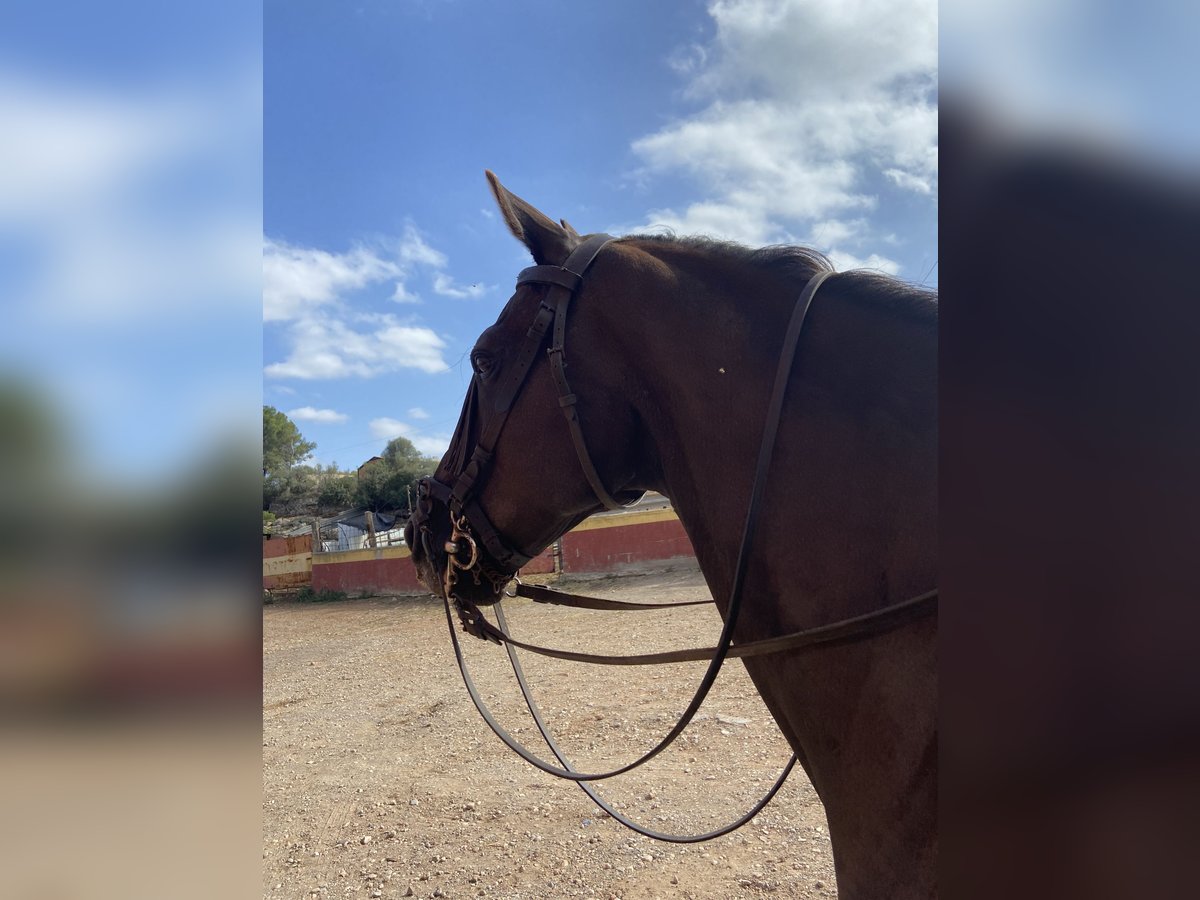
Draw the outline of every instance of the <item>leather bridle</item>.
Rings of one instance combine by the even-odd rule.
[[[814,273],[799,296],[786,331],[762,435],[754,480],[721,635],[716,646],[645,655],[605,656],[556,650],[518,641],[508,634],[500,602],[495,603],[499,625],[492,625],[476,604],[454,592],[459,573],[471,574],[479,585],[486,576],[498,592],[533,555],[515,548],[501,536],[482,509],[477,498],[493,460],[496,443],[542,345],[550,334],[549,359],[559,398],[582,470],[599,502],[609,510],[621,507],[602,483],[586,445],[572,393],[565,375],[564,346],[567,310],[589,267],[612,236],[595,234],[581,241],[562,266],[536,265],[521,271],[516,282],[549,285],[519,352],[494,395],[491,418],[467,458],[465,445],[480,398],[477,374],[468,391],[449,468],[460,473],[452,486],[430,477],[421,480],[413,523],[429,558],[434,559],[429,520],[434,499],[448,506],[451,538],[444,544],[443,599],[456,659],[471,699],[490,728],[513,750],[538,769],[575,782],[609,815],[638,832],[661,840],[685,843],[707,840],[738,828],[764,807],[781,786],[796,763],[795,753],[768,793],[750,811],[723,828],[700,835],[681,836],[661,833],[632,822],[604,801],[587,782],[613,777],[640,766],[669,746],[693,718],[716,679],[725,658],[764,655],[855,641],[892,630],[937,613],[937,590],[851,618],[760,641],[733,644],[747,570],[791,369],[803,324],[818,288],[834,273],[827,270]],[[582,773],[573,767],[549,734],[526,683],[516,653],[517,647],[561,659],[612,665],[635,665],[708,659],[708,666],[693,698],[674,727],[658,744],[629,764],[606,772]],[[533,718],[559,765],[546,762],[521,745],[493,718],[474,685],[461,650],[451,613],[453,602],[465,632],[506,646],[517,680]],[[598,609],[651,609],[690,604],[632,604],[584,597],[519,583],[513,595],[551,603]],[[478,544],[506,571],[494,572],[485,567]]]
[[[570,302],[582,285],[583,276],[603,247],[614,238],[599,233],[585,238],[570,254],[562,266],[536,265],[520,271],[516,284],[539,284],[548,286],[519,351],[492,394],[490,418],[467,459],[463,442],[450,468],[459,472],[452,486],[430,477],[420,480],[414,524],[419,533],[430,515],[432,498],[444,503],[450,511],[452,522],[462,526],[458,537],[472,541],[477,537],[493,560],[508,572],[493,573],[482,567],[482,560],[464,544],[458,544],[450,556],[466,551],[468,565],[457,566],[460,571],[483,572],[494,582],[501,577],[507,583],[510,574],[528,562],[534,555],[518,548],[500,534],[481,507],[478,498],[494,457],[495,447],[520,392],[548,335],[550,343],[547,353],[558,394],[558,403],[565,417],[580,466],[594,494],[607,510],[622,507],[605,487],[589,454],[576,407],[577,396],[571,391],[566,375],[565,350],[566,321]],[[470,433],[476,405],[482,401],[478,375],[474,375],[469,389],[458,431],[464,438]]]

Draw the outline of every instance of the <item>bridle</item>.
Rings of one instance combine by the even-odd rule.
[[[448,506],[451,536],[444,545],[443,600],[456,659],[471,699],[490,728],[516,753],[542,771],[575,782],[610,816],[643,835],[678,843],[698,842],[723,835],[741,826],[759,812],[779,790],[797,761],[795,753],[769,791],[751,810],[721,829],[698,835],[670,835],[636,824],[604,801],[587,782],[613,777],[638,767],[666,749],[691,722],[728,657],[751,657],[863,640],[937,613],[937,589],[851,618],[760,641],[733,644],[749,560],[795,352],[807,314],[818,289],[834,273],[828,270],[814,273],[799,296],[786,330],[762,435],[752,490],[721,635],[715,647],[637,655],[606,656],[555,650],[518,641],[508,633],[500,600],[495,605],[498,625],[492,625],[475,603],[455,593],[459,573],[469,573],[479,585],[486,576],[499,592],[533,555],[515,548],[500,535],[478,503],[479,491],[493,461],[495,445],[538,353],[550,333],[549,357],[559,399],[583,473],[600,503],[610,510],[621,507],[602,483],[588,451],[565,372],[564,347],[567,309],[597,254],[613,237],[595,234],[581,241],[562,266],[536,265],[521,271],[516,282],[549,285],[519,352],[495,395],[491,419],[467,458],[465,441],[455,448],[449,470],[460,472],[452,486],[431,478],[421,479],[413,525],[430,560],[434,558],[429,520],[434,498]],[[560,659],[612,665],[635,665],[707,659],[708,666],[693,698],[673,728],[659,743],[631,763],[602,773],[584,773],[574,768],[550,735],[529,690],[516,654],[517,647]],[[477,690],[466,665],[453,620],[451,602],[455,606],[464,632],[505,646],[530,714],[559,764],[548,763],[524,747],[494,719]],[[513,594],[541,602],[597,609],[657,609],[684,604],[636,604],[589,598],[520,583]],[[467,393],[458,435],[469,435],[479,396],[477,375]],[[494,572],[485,566],[478,544],[506,571]]]
[[[571,391],[566,375],[565,348],[566,322],[570,302],[582,285],[583,276],[603,247],[614,239],[607,233],[586,237],[570,254],[562,266],[536,265],[520,271],[516,284],[539,284],[548,286],[522,344],[499,385],[494,388],[489,420],[468,458],[462,442],[449,468],[459,473],[452,486],[430,477],[420,480],[414,526],[424,541],[429,539],[428,521],[435,498],[449,509],[452,528],[451,538],[444,548],[449,557],[445,577],[454,580],[459,572],[470,572],[479,584],[481,576],[488,578],[497,589],[533,557],[502,536],[482,509],[478,497],[493,461],[495,448],[516,400],[543,345],[549,336],[547,354],[558,394],[558,402],[566,420],[581,469],[598,501],[607,509],[621,508],[602,482],[588,450],[576,408],[577,396]],[[469,435],[478,404],[482,401],[478,375],[473,376],[459,425],[459,435]],[[475,538],[502,569],[498,573],[486,567]],[[426,551],[432,559],[432,547],[426,544]]]

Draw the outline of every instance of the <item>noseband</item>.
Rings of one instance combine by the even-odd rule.
[[[586,238],[572,251],[562,266],[536,265],[520,271],[516,283],[548,285],[523,344],[491,401],[490,420],[467,459],[465,440],[482,399],[478,375],[473,376],[458,433],[465,438],[450,470],[460,472],[452,486],[430,477],[420,480],[414,522],[429,557],[434,559],[427,522],[431,515],[433,499],[445,504],[450,513],[452,536],[443,549],[449,556],[445,577],[451,582],[459,571],[471,572],[478,584],[483,574],[498,587],[534,556],[503,538],[484,512],[478,498],[493,461],[495,447],[514,404],[543,345],[550,336],[547,353],[558,394],[558,403],[565,417],[580,466],[598,501],[609,510],[622,507],[604,486],[588,451],[576,407],[576,398],[566,379],[564,352],[566,320],[570,302],[582,284],[583,276],[603,247],[614,238],[603,233]],[[485,567],[477,546],[476,537],[503,571],[493,572]]]

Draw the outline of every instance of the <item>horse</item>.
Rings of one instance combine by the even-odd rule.
[[[835,273],[823,255],[798,246],[751,248],[706,238],[635,234],[614,239],[580,234],[564,220],[557,222],[508,190],[489,170],[486,175],[505,224],[535,260],[494,324],[482,333],[470,354],[473,377],[455,434],[405,530],[418,575],[432,591],[482,607],[495,603],[518,566],[590,515],[657,490],[671,499],[720,614],[727,617],[734,582],[747,598],[731,637],[739,645],[877,611],[937,584],[937,294],[865,270]],[[742,660],[825,807],[841,898],[929,898],[937,893],[937,618],[929,616],[866,638]],[[755,469],[776,382],[785,384],[766,478]],[[799,294],[813,284],[793,357],[779,364]],[[755,538],[744,560],[741,546],[752,492],[757,498]],[[554,314],[549,296],[571,289],[570,317]],[[473,533],[471,561],[460,561],[461,536]],[[553,329],[550,351],[542,353],[542,335]],[[452,576],[471,568],[475,579]]]

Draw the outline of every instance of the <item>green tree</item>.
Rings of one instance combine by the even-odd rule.
[[[315,505],[320,515],[331,515],[357,505],[357,480],[354,473],[341,471],[334,462],[323,469],[320,466],[316,467],[316,488]]]
[[[270,510],[281,516],[294,516],[314,513],[317,483],[311,466],[294,466],[266,476],[263,481],[264,501],[264,510]]]
[[[310,455],[316,444],[305,440],[297,427],[285,414],[270,406],[263,406],[263,510],[278,506],[286,515],[287,509],[295,506],[307,487],[310,479],[297,476],[296,467]]]
[[[432,473],[438,464],[436,459],[423,456],[409,440],[403,437],[397,437],[390,441],[381,455],[382,459],[362,473],[358,480],[358,503],[374,511],[409,511],[409,491],[415,496],[417,480]]]
[[[266,473],[277,473],[303,462],[316,447],[315,442],[305,440],[297,427],[285,414],[270,406],[263,406],[263,468]]]
[[[30,553],[40,547],[57,547],[64,517],[77,518],[75,493],[85,484],[79,480],[78,459],[73,458],[68,449],[74,445],[65,422],[49,397],[40,386],[8,373],[0,373],[0,571],[8,571],[6,566],[23,564],[31,559]]]
[[[403,437],[396,437],[388,442],[382,454],[383,461],[394,470],[399,471],[406,468],[422,468],[428,459],[423,457],[411,441]]]
[[[0,463],[7,475],[15,469],[22,473],[42,467],[52,469],[60,463],[66,437],[51,402],[36,386],[0,375],[0,421],[4,426],[0,431]]]

